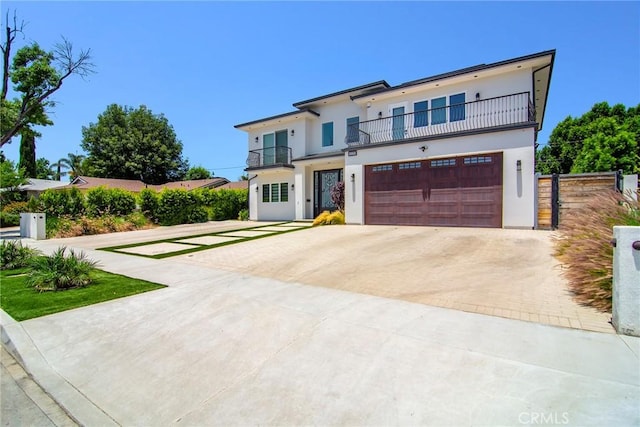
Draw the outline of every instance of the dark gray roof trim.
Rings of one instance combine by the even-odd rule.
[[[320,117],[320,114],[308,108],[301,109],[286,113],[268,117],[240,124],[233,126],[236,128],[240,128],[246,126],[263,122],[270,120],[286,117],[298,114],[306,113],[310,113]]]
[[[390,86],[385,80],[381,80],[375,82],[347,89],[307,100],[294,103],[292,106],[297,107],[301,105],[312,103],[320,100],[353,92],[368,89],[372,89],[372,91],[378,91],[374,87],[382,85],[386,88],[389,88]]]
[[[555,56],[555,49],[537,53],[515,58],[488,64],[482,64],[457,70],[428,77],[403,83],[399,85],[390,87],[351,97],[352,100],[364,97],[376,93],[382,93],[399,89],[406,87],[427,83],[479,71],[506,65],[550,55],[552,56],[552,63]]]
[[[344,154],[343,150],[339,150],[341,151],[334,151],[330,152],[313,154],[293,159],[292,162],[317,159],[333,157],[340,157],[344,156]]]

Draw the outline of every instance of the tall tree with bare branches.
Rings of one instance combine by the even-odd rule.
[[[2,88],[0,94],[0,147],[10,142],[13,137],[21,133],[25,127],[33,125],[50,126],[52,122],[47,115],[47,109],[56,105],[50,97],[62,87],[64,81],[72,75],[78,75],[83,78],[94,72],[94,65],[91,61],[91,49],[81,50],[78,54],[74,53],[72,43],[63,37],[61,42],[55,44],[52,52],[47,52],[34,42],[17,50],[12,58],[11,53],[18,36],[24,34],[25,22],[18,20],[15,11],[11,21],[8,11],[5,16],[3,33],[4,37],[0,46],[3,56],[3,67]],[[8,100],[9,79],[13,85],[13,90],[17,95]]]

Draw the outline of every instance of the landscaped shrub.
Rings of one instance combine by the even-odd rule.
[[[206,206],[210,213],[210,220],[222,220],[237,219],[241,210],[246,209],[248,201],[248,190],[242,189],[208,189],[199,191],[204,206]]]
[[[561,227],[554,236],[556,256],[566,267],[563,273],[567,280],[570,288],[579,302],[596,308],[605,312],[611,312],[613,249],[611,243],[614,225],[640,226],[640,202],[627,200],[619,192],[611,191],[593,195],[588,203],[582,208],[569,211],[562,221]]]
[[[238,215],[238,220],[243,221],[247,221],[249,218],[249,212],[247,208],[240,210],[239,214]]]
[[[134,195],[128,191],[116,188],[111,189],[103,187],[97,187],[88,191],[86,200],[87,206],[87,214],[94,216],[100,216],[105,214],[120,215],[127,215],[135,211],[136,203]]]
[[[21,241],[13,240],[3,240],[0,246],[0,269],[2,270],[15,269],[25,267],[29,264],[34,257],[40,254],[37,250],[22,245]]]
[[[202,222],[207,222],[207,217],[206,210],[203,209],[200,193],[196,192],[188,192],[183,189],[164,189],[160,194],[157,212],[159,221],[161,225],[172,225]]]
[[[18,214],[25,212],[29,212],[28,209],[28,203],[23,201],[13,201],[2,206],[2,212],[4,212],[12,214]]]
[[[5,212],[3,211],[1,212],[0,213],[0,227],[9,227],[16,226],[20,225],[20,215],[18,214]]]
[[[142,214],[147,218],[152,221],[156,223],[158,222],[158,210],[159,198],[157,192],[153,190],[149,189],[142,189],[139,194],[139,208]]]
[[[0,227],[5,227],[18,226],[20,223],[20,213],[28,212],[28,203],[23,201],[14,201],[6,204],[2,206],[2,210],[0,213]]]
[[[52,189],[44,191],[40,196],[38,200],[38,210],[53,216],[60,217],[62,216],[77,217],[85,213],[85,198],[81,191],[74,187],[69,189]]]
[[[50,256],[37,257],[33,258],[30,264],[31,269],[28,275],[27,284],[39,291],[56,291],[87,286],[91,281],[90,273],[95,269],[97,262],[87,258],[83,252],[76,254],[72,249],[66,256],[66,247],[60,247]]]
[[[315,218],[312,225],[314,226],[321,225],[341,225],[345,224],[344,214],[338,210],[333,212],[324,211]]]
[[[331,187],[330,192],[330,196],[332,201],[336,207],[339,211],[344,212],[345,202],[345,198],[344,194],[345,190],[344,182],[340,181]]]

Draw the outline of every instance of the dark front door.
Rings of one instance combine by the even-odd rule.
[[[325,210],[332,211],[337,209],[331,199],[331,189],[337,182],[342,181],[342,170],[340,169],[315,171],[314,176],[314,190],[315,195],[314,212],[314,217],[315,217]]]

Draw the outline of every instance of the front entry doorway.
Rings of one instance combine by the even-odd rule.
[[[314,217],[316,217],[322,212],[326,210],[332,211],[336,209],[336,207],[331,199],[331,189],[337,182],[342,181],[342,176],[343,172],[342,169],[335,169],[331,170],[314,171]]]

